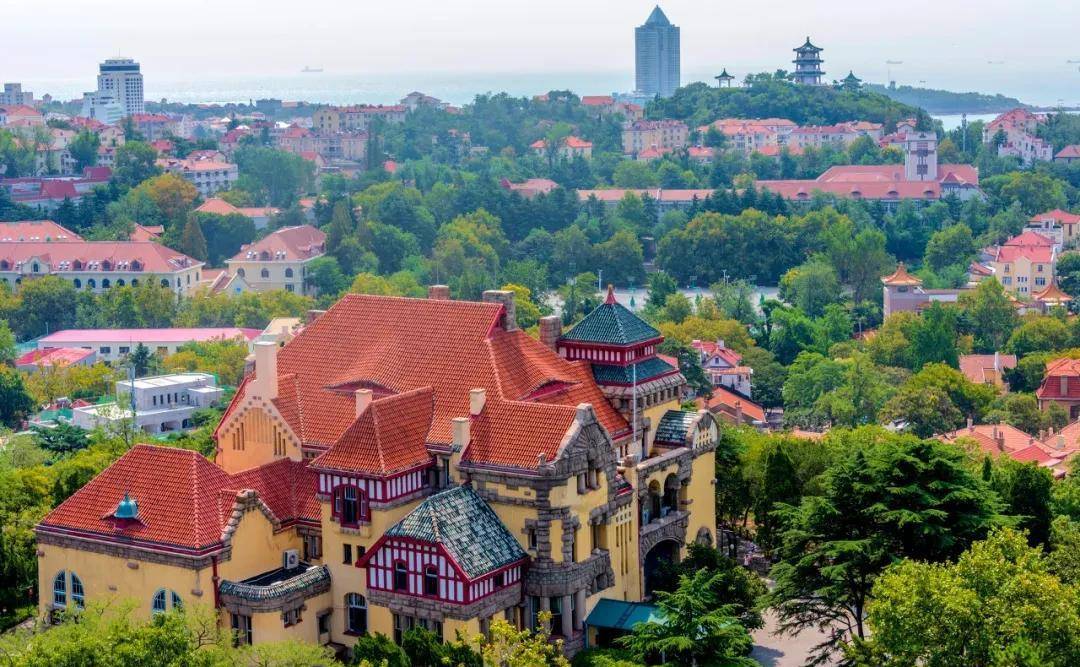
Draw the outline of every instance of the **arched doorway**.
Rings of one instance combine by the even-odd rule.
[[[645,556],[643,569],[644,575],[644,588],[646,596],[651,595],[657,583],[663,578],[666,566],[677,564],[680,559],[680,544],[674,540],[662,540],[649,550]]]

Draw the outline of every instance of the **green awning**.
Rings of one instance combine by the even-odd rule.
[[[661,622],[662,617],[659,608],[654,605],[637,602],[631,602],[609,599],[600,599],[584,621],[588,626],[630,631],[639,623],[654,621]]]

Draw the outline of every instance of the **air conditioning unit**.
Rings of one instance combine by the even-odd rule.
[[[291,549],[283,551],[283,568],[288,569],[294,569],[299,567],[300,559],[299,550],[295,549]]]

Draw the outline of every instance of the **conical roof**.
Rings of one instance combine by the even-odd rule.
[[[1045,289],[1032,295],[1035,300],[1050,304],[1059,304],[1073,301],[1072,297],[1063,291],[1052,281]]]
[[[661,333],[615,300],[613,289],[609,287],[606,301],[595,309],[562,336],[563,340],[612,345],[626,345],[659,338]]]
[[[646,21],[645,25],[650,26],[671,26],[671,23],[659,6],[657,4],[654,9]]]
[[[809,50],[816,51],[820,51],[824,49],[817,47],[811,43],[809,36],[807,36],[805,44],[792,50],[798,51]]]

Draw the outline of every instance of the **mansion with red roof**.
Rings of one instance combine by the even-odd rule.
[[[610,297],[565,334],[557,317],[541,319],[539,342],[517,327],[512,291],[485,291],[483,302],[451,301],[446,286],[434,286],[426,299],[347,295],[282,346],[275,342],[255,343],[254,371],[244,379],[215,432],[216,460],[173,448],[138,445],[51,512],[37,525],[41,616],[96,600],[133,599],[145,616],[186,604],[211,605],[242,643],[293,638],[347,650],[361,634],[381,632],[399,641],[403,631],[420,625],[444,637],[485,632],[496,617],[520,627],[537,627],[540,612],[550,612],[552,631],[572,654],[585,646],[586,618],[600,602],[642,600],[660,564],[680,557],[691,542],[713,543],[716,423],[710,412],[680,409],[685,377],[656,353],[661,334]]]
[[[762,180],[755,183],[758,189],[770,191],[792,201],[811,201],[816,194],[829,195],[847,199],[879,201],[891,207],[902,201],[933,202],[948,197],[955,197],[962,201],[984,196],[979,187],[979,176],[976,167],[964,164],[939,164],[937,160],[937,138],[932,132],[907,132],[903,139],[905,162],[901,165],[857,165],[833,166],[814,180]]]

